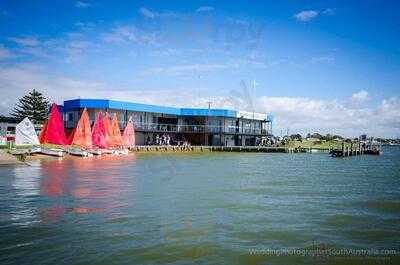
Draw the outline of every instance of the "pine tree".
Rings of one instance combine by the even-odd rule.
[[[48,118],[49,103],[45,97],[41,93],[34,89],[23,97],[19,99],[19,103],[17,103],[13,110],[10,114],[13,117],[19,120],[23,120],[27,116],[32,122],[37,123],[42,123]]]

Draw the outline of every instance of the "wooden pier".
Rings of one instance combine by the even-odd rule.
[[[350,146],[345,146],[343,142],[341,147],[343,148],[330,151],[331,156],[336,157],[345,157],[363,155],[380,155],[381,153],[380,149],[372,146],[364,146],[360,143],[351,143]]]
[[[272,153],[291,153],[306,152],[303,150],[295,148],[277,147],[250,146],[168,146],[148,145],[143,146],[137,146],[130,149],[131,151],[136,152],[249,152]]]
[[[362,155],[366,154],[375,155],[380,155],[381,151],[375,147],[371,146],[363,146],[359,143],[355,144],[354,143],[347,146],[343,143],[341,149],[313,148],[294,148],[282,146],[281,147],[251,146],[183,146],[161,145],[143,145],[130,148],[129,151],[137,153],[185,153],[222,152],[241,152],[264,153],[307,153],[305,152],[314,153],[328,153],[333,157],[345,157]],[[16,149],[14,150],[9,150],[8,152],[23,161],[24,161],[26,157],[34,153],[29,149],[22,149],[20,150]],[[111,149],[109,153],[113,153]]]

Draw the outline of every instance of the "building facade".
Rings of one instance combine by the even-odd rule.
[[[193,145],[234,146],[252,146],[260,144],[264,138],[271,134],[272,124],[272,116],[258,113],[236,111],[223,109],[178,108],[119,101],[100,99],[75,99],[64,101],[63,110],[64,125],[67,130],[72,130],[76,125],[84,108],[87,108],[91,122],[93,123],[99,112],[108,112],[110,115],[117,114],[119,120],[121,131],[125,126],[130,116],[133,118],[135,129],[136,145],[154,144],[156,137],[165,134],[169,135],[173,144],[182,141],[186,141]]]

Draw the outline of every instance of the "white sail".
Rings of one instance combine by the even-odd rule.
[[[16,126],[15,139],[15,144],[18,145],[39,145],[39,142],[38,137],[34,128],[34,126],[30,120],[26,117],[25,119]]]

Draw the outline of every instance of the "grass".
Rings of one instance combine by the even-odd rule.
[[[53,148],[62,149],[63,147],[62,145],[50,144],[42,144],[39,146],[46,148]],[[28,149],[32,147],[32,145],[19,145],[17,146],[13,144],[11,146],[12,149]],[[0,149],[9,149],[9,145],[0,145]]]
[[[59,149],[63,149],[63,146],[62,145],[50,144],[41,144],[40,146],[45,148],[52,149],[52,148]]]
[[[15,146],[13,143],[11,146],[12,149],[26,149],[32,147],[31,145],[21,145]],[[9,145],[8,144],[6,145],[0,145],[0,149],[9,149]]]

